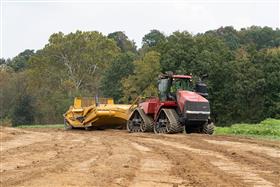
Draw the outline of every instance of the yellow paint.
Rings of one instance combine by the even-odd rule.
[[[81,102],[82,104],[82,98],[78,97],[75,97],[74,102],[74,107],[77,108],[81,108],[82,106]]]
[[[86,127],[90,126],[101,127],[107,128],[106,127],[112,128],[121,126],[125,126],[126,122],[127,121],[131,111],[131,105],[127,105],[115,104],[113,99],[106,99],[100,98],[97,107],[94,99],[76,97],[74,100],[74,105],[70,107],[68,111],[64,115],[66,120],[71,126],[76,127]],[[88,106],[85,105],[90,103],[90,105]],[[99,102],[102,101],[102,103]]]

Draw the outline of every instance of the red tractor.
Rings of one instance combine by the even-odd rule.
[[[179,133],[184,131],[187,133],[196,132],[198,133],[213,134],[214,130],[214,126],[210,118],[210,110],[209,101],[206,99],[208,95],[206,85],[200,81],[193,87],[192,80],[192,76],[186,75],[175,75],[168,73],[159,76],[158,85],[159,97],[152,97],[138,104],[138,105],[131,114],[127,123],[127,130],[130,132],[150,132],[154,131],[154,133]]]

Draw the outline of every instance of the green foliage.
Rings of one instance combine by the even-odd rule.
[[[136,46],[134,41],[130,41],[127,36],[126,36],[124,32],[118,31],[116,32],[110,33],[108,36],[108,38],[112,39],[116,42],[117,46],[121,49],[122,52],[127,52],[129,51],[135,53],[136,51]]]
[[[16,127],[19,128],[55,128],[62,129],[64,128],[64,124],[35,124],[31,125],[27,124],[29,125],[20,125]]]
[[[12,122],[10,118],[6,117],[4,118],[0,118],[0,126],[11,127],[12,127]]]
[[[114,41],[110,39],[98,32],[85,32],[77,31],[76,33],[72,33],[65,35],[62,33],[56,33],[50,36],[49,42],[43,49],[38,51],[29,61],[29,67],[27,71],[28,75],[28,88],[35,99],[36,115],[36,122],[41,123],[58,123],[62,121],[62,115],[72,103],[75,96],[91,96],[97,94],[99,87],[101,77],[106,69],[110,67],[115,59],[119,54],[119,49]]]
[[[0,73],[0,110],[0,119],[9,118],[11,113],[11,106],[12,100],[14,100],[16,93],[16,92],[13,85],[14,74],[4,70],[1,70]]]
[[[121,80],[126,78],[131,74],[133,73],[134,66],[132,62],[135,58],[135,54],[131,53],[132,52],[128,52],[120,55],[105,72],[103,77],[102,78],[100,88],[103,96],[106,97],[110,97],[114,98],[115,102],[119,102],[119,101],[124,94],[125,91],[122,89]]]
[[[5,62],[7,61],[3,58],[0,58],[0,65],[7,63]]]
[[[34,50],[27,50],[29,49],[26,50],[22,52],[11,60],[11,61],[7,63],[8,65],[14,69],[14,71],[22,71],[26,68],[28,64],[28,60],[34,55]]]
[[[6,121],[10,121],[7,119],[11,119],[11,121],[14,126],[16,125],[29,123],[33,123],[35,115],[31,96],[27,90],[27,83],[26,72],[21,72],[15,73],[12,71],[8,71],[4,70],[0,72],[0,100],[1,102],[0,119],[4,119]]]
[[[146,53],[143,59],[137,60],[133,62],[134,66],[135,66],[133,74],[122,80],[122,85],[124,90],[125,90],[123,98],[123,101],[130,102],[137,98],[137,96],[141,95],[144,96],[156,96],[157,92],[156,79],[160,72],[160,54],[156,52],[152,51],[147,53]]]
[[[265,113],[264,115],[267,119],[267,117],[280,118],[280,48],[273,48],[265,51],[261,54],[260,58],[263,59],[262,67],[265,79],[264,92],[264,107]]]
[[[123,95],[124,90],[122,89],[121,80],[126,78],[131,74],[133,73],[134,66],[132,62],[136,59],[137,55],[136,51],[137,53],[136,47],[134,41],[129,40],[127,36],[123,33],[125,32],[117,31],[119,32],[109,33],[108,38],[112,39],[116,42],[117,46],[121,49],[121,53],[105,71],[101,79],[100,86],[101,93],[103,97],[110,97],[114,98],[115,102],[120,102],[120,100]]]
[[[268,27],[250,26],[252,27],[250,27],[246,29],[242,29],[240,32],[240,36],[243,45],[254,45],[258,51],[259,50],[264,48],[268,48],[279,47],[280,43],[279,44],[280,35],[280,31],[279,29],[273,30],[272,28]]]
[[[191,73],[189,68],[195,52],[195,49],[193,49],[194,44],[194,40],[191,35],[187,32],[174,32],[173,34],[168,37],[167,36],[167,41],[164,46],[165,47],[159,48],[158,48],[160,53],[162,54],[161,61],[161,66],[163,71],[171,71],[175,72],[182,71],[179,73]],[[187,72],[183,70],[185,70],[186,68]]]
[[[34,120],[34,111],[33,107],[31,103],[32,102],[31,97],[27,95],[24,95],[19,98],[18,99],[17,103],[14,108],[12,114],[12,122],[13,126],[15,126],[25,124],[33,124]]]
[[[36,57],[31,59],[31,68],[39,68],[42,70],[49,72],[45,74],[56,74],[52,76],[72,83],[76,91],[83,89],[87,90],[91,90],[98,86],[91,83],[97,82],[95,75],[99,74],[100,75],[106,68],[110,66],[112,62],[119,52],[117,47],[115,43],[111,40],[104,36],[100,33],[96,32],[85,32],[77,31],[76,33],[72,33],[65,35],[62,33],[58,33],[54,34],[50,37],[49,42],[42,51],[40,51]],[[39,72],[43,73],[42,71]]]
[[[143,46],[154,47],[163,43],[164,43],[166,38],[165,38],[164,34],[157,30],[151,30],[149,33],[144,36],[142,40]]]
[[[208,31],[204,34],[212,36],[216,36],[224,40],[226,44],[230,47],[230,49],[234,50],[243,46],[244,46],[258,50],[266,48],[280,47],[280,31],[279,29],[273,30],[273,29],[269,27],[265,27],[253,26],[247,28],[243,28],[239,31],[235,30],[233,27],[229,26],[225,27],[222,27],[216,30]]]
[[[274,138],[280,139],[280,120],[274,119],[267,119],[258,124],[235,124],[229,127],[216,127],[215,132],[215,134],[223,134],[228,135],[226,134],[240,135],[259,136],[263,137]]]

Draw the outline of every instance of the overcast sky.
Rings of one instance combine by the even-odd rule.
[[[106,34],[116,31],[124,31],[129,38],[135,41],[138,47],[141,47],[141,43],[142,37],[152,29],[157,29],[167,34],[169,34],[177,30],[181,31],[186,30],[194,34],[223,26],[231,25],[238,29],[251,26],[251,25],[268,26],[275,28],[279,28],[280,5],[278,0],[192,0],[162,0],[120,0],[112,1],[92,0],[71,2],[67,1],[53,2],[39,1],[9,0],[1,0],[1,42],[1,52],[0,57],[11,58],[26,49],[41,49],[48,41],[49,36],[53,33],[61,31],[64,33],[75,32],[76,30],[89,31],[96,30]]]

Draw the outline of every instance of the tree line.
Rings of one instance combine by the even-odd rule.
[[[213,119],[219,124],[224,125],[239,122],[258,122],[266,118],[280,118],[280,30],[267,27],[253,26],[237,30],[229,26],[193,35],[186,31],[181,32],[177,31],[167,35],[157,30],[152,30],[142,38],[142,47],[137,49],[134,41],[129,39],[124,32],[119,31],[111,33],[107,36],[97,31],[88,32],[78,31],[67,34],[59,32],[51,35],[47,44],[41,49],[36,51],[27,49],[11,59],[0,59],[0,100],[1,108],[0,113],[1,123],[12,123],[13,125],[30,124],[63,123],[62,115],[72,103],[75,96],[86,96],[113,97],[117,103],[131,103],[139,94],[146,97],[158,95],[156,84],[157,77],[160,72],[171,71],[178,74],[192,74],[195,80],[203,74],[209,74],[206,82],[208,86]]]

